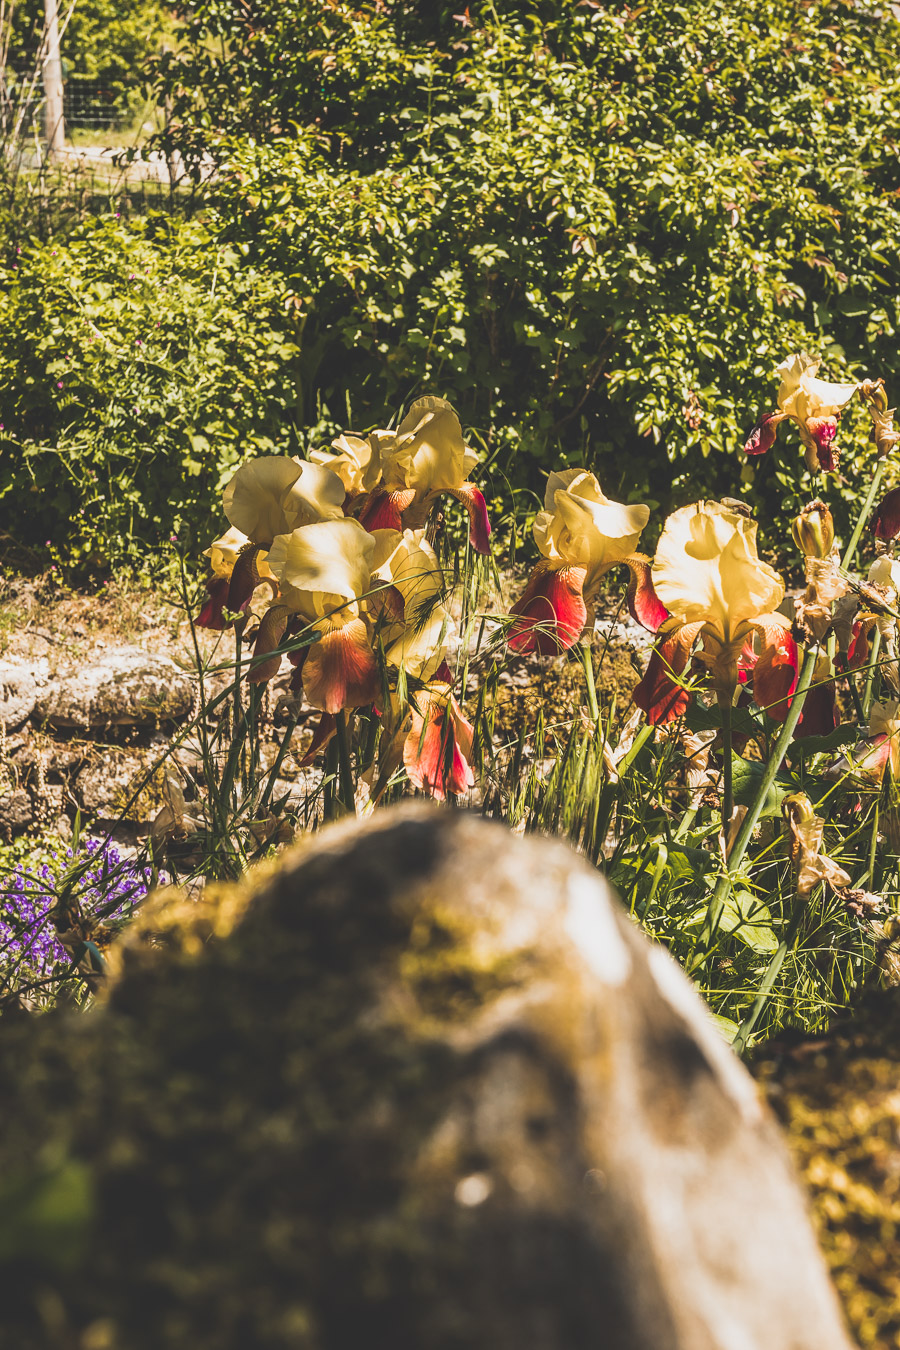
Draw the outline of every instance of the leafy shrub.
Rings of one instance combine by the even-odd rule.
[[[0,399],[4,405],[0,438],[0,506],[4,527],[21,543],[43,549],[49,540],[68,568],[103,568],[126,557],[137,562],[151,545],[207,520],[217,490],[247,451],[292,447],[294,330],[279,306],[280,281],[247,264],[203,222],[158,215],[128,222],[112,217],[84,222],[70,238],[24,249],[5,275],[0,300]]]
[[[243,10],[217,0],[195,0],[184,7],[183,46],[160,72],[175,109],[171,139],[189,155],[214,151],[222,168],[216,192],[230,238],[252,259],[284,277],[300,316],[305,416],[322,401],[339,416],[350,390],[360,426],[426,388],[444,393],[510,467],[514,484],[532,487],[558,458],[594,464],[608,488],[668,506],[698,493],[734,493],[739,476],[752,494],[795,510],[801,469],[793,459],[737,467],[748,408],[762,401],[779,352],[807,347],[823,355],[832,377],[861,367],[895,375],[899,222],[895,148],[882,132],[898,119],[897,22],[890,14],[838,0],[783,6],[764,0],[736,7],[721,0],[633,7],[518,0],[454,7],[261,0]]]

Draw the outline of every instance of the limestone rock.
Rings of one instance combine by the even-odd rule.
[[[168,658],[130,645],[107,648],[102,658],[58,678],[39,698],[34,710],[34,718],[56,728],[84,732],[116,726],[139,726],[180,719],[188,715],[192,706],[193,688],[190,678]]]
[[[35,819],[35,808],[30,794],[22,787],[0,791],[0,838],[8,839],[27,830]]]
[[[631,926],[598,876],[562,845],[514,836],[461,812],[411,807],[326,829],[246,889],[210,886],[196,904],[171,891],[152,900],[110,955],[115,974],[104,1005],[86,1016],[54,1014],[0,1025],[0,1297],[7,1344],[19,1350],[60,1350],[98,1344],[137,1350],[351,1350],[850,1350],[776,1126],[679,970]]]
[[[0,720],[5,724],[7,733],[21,726],[31,715],[43,690],[49,681],[49,661],[45,658],[37,658],[29,661],[0,660]]]
[[[101,753],[92,755],[80,770],[75,780],[74,794],[81,808],[89,814],[107,817],[118,817],[146,776],[146,759],[137,753],[105,747]],[[145,787],[126,813],[125,818],[139,821],[151,819],[161,807],[159,790]]]

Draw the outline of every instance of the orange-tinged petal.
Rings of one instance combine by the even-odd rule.
[[[381,530],[403,531],[402,514],[411,506],[416,494],[415,488],[389,490],[383,488],[372,491],[359,514],[359,521],[370,532]]]
[[[509,631],[508,642],[510,649],[518,653],[536,652],[541,655],[555,655],[570,648],[581,635],[587,620],[587,607],[582,594],[587,568],[544,562],[536,565],[523,595],[510,611],[515,620]]]
[[[367,705],[376,701],[380,688],[378,665],[370,643],[366,625],[362,619],[352,619],[342,627],[325,635],[310,647],[303,668],[303,688],[309,703],[328,713],[336,713],[344,709]]]
[[[473,729],[463,716],[454,699],[446,696],[427,699],[424,714],[414,707],[412,727],[404,743],[403,758],[408,776],[416,787],[439,800],[444,800],[447,794],[461,795],[474,786],[474,775],[467,758],[472,754]]]
[[[633,700],[647,715],[648,722],[653,725],[669,722],[682,715],[689,705],[691,694],[677,681],[687,666],[693,646],[703,627],[703,623],[695,622],[675,627],[666,634],[651,654],[647,670],[633,693]]]
[[[464,482],[458,488],[450,489],[452,495],[466,507],[470,520],[469,538],[472,548],[484,556],[489,553],[489,541],[491,530],[484,494],[471,483]]]
[[[790,706],[790,698],[796,685],[799,657],[797,646],[790,632],[778,620],[765,618],[752,625],[763,643],[763,649],[753,665],[753,695],[755,703],[776,721],[783,721]]]
[[[668,612],[660,600],[653,586],[649,559],[642,554],[633,554],[623,560],[630,570],[630,580],[626,598],[629,611],[635,620],[651,632],[657,632],[668,617]]]
[[[313,737],[302,758],[299,762],[301,767],[305,767],[311,763],[320,749],[324,747],[336,733],[336,715],[323,712],[313,733]]]

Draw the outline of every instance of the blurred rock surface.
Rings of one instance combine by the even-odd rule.
[[[76,1350],[100,1344],[137,1350],[341,1350],[362,1344],[382,1350],[836,1350],[849,1347],[776,1125],[673,962],[636,932],[598,877],[561,844],[515,837],[462,812],[409,807],[329,828],[243,888],[210,886],[197,902],[170,891],[154,898],[112,953],[115,973],[103,1005],[86,1015],[58,1013],[0,1024],[0,1344],[22,1350]]]

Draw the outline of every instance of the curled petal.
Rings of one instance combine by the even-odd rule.
[[[275,605],[267,610],[259,624],[254,649],[254,658],[273,653],[268,660],[260,661],[254,660],[247,673],[247,678],[250,683],[266,683],[277,674],[281,663],[281,654],[277,650],[283,638],[291,612],[285,605]]]
[[[847,665],[849,669],[858,669],[867,663],[869,655],[869,638],[874,625],[874,621],[868,622],[858,620],[853,623],[851,640],[847,656]]]
[[[416,494],[413,488],[397,490],[378,489],[370,494],[359,514],[359,521],[369,531],[387,529],[403,531],[402,515],[412,504]]]
[[[336,716],[327,712],[323,712],[314,731],[312,739],[303,757],[299,762],[301,767],[305,767],[311,763],[320,749],[324,747],[336,733]]]
[[[838,465],[838,451],[834,443],[837,430],[837,419],[832,416],[827,417],[815,417],[807,420],[806,427],[814,450],[808,457],[809,468],[813,469],[817,467],[823,472],[836,473]],[[812,464],[813,455],[817,460],[817,464]]]
[[[627,604],[632,617],[650,632],[657,632],[668,617],[668,612],[657,595],[652,580],[649,559],[642,554],[633,554],[624,560],[630,571],[631,576],[627,594]]]
[[[380,688],[378,665],[370,644],[367,628],[362,619],[353,619],[341,627],[327,634],[310,647],[303,668],[303,688],[309,702],[326,712],[335,714],[343,709],[362,706],[376,701]]]
[[[230,584],[230,578],[223,576],[214,576],[209,578],[206,584],[208,596],[201,609],[196,621],[197,625],[216,631],[223,631],[226,626],[223,614],[223,609],[227,603]]]
[[[745,454],[753,456],[765,453],[771,448],[776,438],[777,427],[784,418],[785,414],[777,412],[770,412],[763,415],[748,435],[743,448]]]
[[[235,612],[242,610],[249,602],[256,588],[265,581],[269,581],[275,595],[275,585],[267,565],[264,571],[260,565],[264,551],[261,545],[250,543],[241,548],[231,574],[226,607]]]
[[[536,565],[523,595],[509,612],[516,617],[508,636],[509,648],[518,653],[536,652],[541,655],[555,655],[570,648],[582,634],[587,618],[587,608],[582,594],[587,568],[543,562]]]
[[[231,526],[221,537],[213,542],[208,549],[204,551],[203,556],[209,558],[211,570],[216,577],[230,577],[240,551],[243,546],[250,542],[243,532]]]
[[[470,520],[470,530],[469,537],[471,545],[476,552],[485,555],[489,553],[489,540],[491,529],[484,495],[477,487],[465,481],[458,487],[450,490],[453,496],[466,507]]]
[[[872,531],[875,538],[880,540],[889,541],[895,539],[900,533],[900,486],[888,492],[877,507],[872,519]]]
[[[463,716],[454,698],[428,699],[424,714],[414,709],[412,728],[405,741],[403,749],[404,765],[411,782],[418,788],[439,800],[444,800],[448,792],[459,796],[474,786],[474,775],[469,762],[472,753],[473,729]]]
[[[790,706],[790,698],[796,686],[799,657],[797,645],[790,631],[775,621],[761,621],[753,626],[763,642],[763,649],[753,666],[753,695],[755,703],[776,721],[783,721]]]
[[[647,670],[632,694],[635,704],[646,713],[648,722],[652,725],[669,722],[682,715],[690,702],[690,692],[677,682],[686,667],[694,644],[704,625],[700,621],[676,627],[658,643],[651,654]]]

